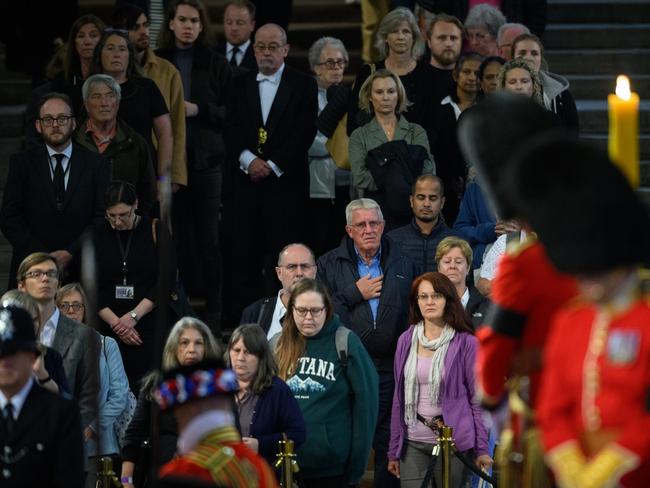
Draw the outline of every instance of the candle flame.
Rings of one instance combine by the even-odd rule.
[[[617,78],[616,89],[616,96],[624,100],[630,100],[631,94],[629,78],[623,75],[619,75]]]

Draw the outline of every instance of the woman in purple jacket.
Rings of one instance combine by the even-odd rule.
[[[393,399],[388,470],[400,479],[402,488],[420,487],[431,460],[432,447],[437,443],[437,433],[424,424],[439,417],[443,418],[445,424],[452,427],[456,446],[463,453],[472,457],[480,468],[487,468],[493,463],[488,453],[487,433],[479,404],[475,396],[474,364],[477,345],[471,326],[453,285],[444,274],[429,271],[415,279],[411,288],[409,318],[412,325],[399,338],[394,362],[395,386]],[[451,459],[451,486],[462,487],[469,479],[469,470],[455,457]],[[437,462],[434,474],[437,486],[441,486],[441,462]]]

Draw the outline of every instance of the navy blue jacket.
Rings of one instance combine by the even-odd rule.
[[[438,223],[428,235],[422,233],[414,218],[409,224],[390,231],[387,235],[400,246],[401,252],[413,262],[417,276],[425,272],[433,271],[437,271],[435,256],[436,249],[440,241],[446,237],[459,235],[447,226],[440,215]]]
[[[256,405],[250,427],[250,436],[256,438],[259,444],[259,454],[265,458],[270,466],[274,465],[278,448],[278,441],[282,439],[282,433],[286,434],[288,438],[294,441],[295,449],[304,443],[306,436],[306,429],[302,413],[297,401],[286,383],[276,376],[272,380],[272,385],[261,393]]]
[[[393,371],[393,357],[398,337],[407,327],[408,300],[411,284],[415,274],[415,268],[410,259],[402,254],[394,241],[386,236],[381,240],[381,266],[384,274],[382,290],[375,322],[368,301],[364,299],[356,284],[360,278],[358,270],[357,257],[352,240],[346,236],[339,247],[321,256],[317,262],[317,279],[328,287],[333,299],[335,312],[339,315],[342,323],[356,333],[360,338],[379,371]]]

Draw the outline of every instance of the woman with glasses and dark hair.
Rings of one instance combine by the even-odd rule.
[[[115,181],[108,186],[104,196],[106,220],[96,225],[94,232],[95,251],[97,264],[97,308],[100,319],[99,333],[117,339],[131,389],[137,391],[137,383],[153,364],[158,364],[160,351],[154,351],[155,327],[166,327],[166,324],[156,324],[153,313],[156,303],[158,280],[158,254],[156,246],[156,238],[167,231],[165,226],[145,216],[137,215],[138,202],[134,186],[127,182]],[[172,256],[168,256],[171,261],[169,283],[173,283],[175,267]]]
[[[341,486],[358,483],[365,471],[376,424],[378,408],[378,378],[375,367],[357,335],[342,326],[338,316],[334,314],[332,301],[324,285],[312,279],[303,279],[293,288],[289,301],[282,332],[272,340],[281,378],[285,380],[300,405],[309,436],[297,453],[298,461],[307,488]]]
[[[493,463],[488,453],[488,436],[481,409],[475,393],[475,357],[478,344],[473,334],[472,324],[466,315],[453,283],[442,273],[428,272],[415,279],[410,290],[409,320],[412,325],[399,337],[394,362],[395,385],[391,421],[391,435],[389,449],[389,471],[400,479],[402,488],[420,488],[431,461],[431,452],[438,439],[435,425],[440,422],[452,427],[457,449],[472,458],[480,468],[487,468]],[[451,462],[451,486],[462,487],[468,480],[469,470],[454,456]],[[437,486],[442,486],[440,460],[433,471]]]
[[[229,341],[226,362],[235,372],[240,388],[235,396],[239,417],[240,428],[243,443],[265,458],[271,467],[275,464],[279,441],[283,439],[283,433],[289,439],[294,441],[296,450],[304,443],[306,436],[305,425],[300,408],[290,389],[277,375],[277,366],[265,333],[258,324],[242,324],[234,330]]]

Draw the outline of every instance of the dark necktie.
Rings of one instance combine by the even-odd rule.
[[[13,406],[10,402],[4,407],[3,411],[4,417],[5,427],[7,434],[10,434],[12,431],[15,423],[13,415]]]
[[[58,207],[62,206],[64,200],[65,194],[65,176],[62,163],[63,159],[66,156],[63,154],[55,154],[53,155],[57,162],[54,171],[53,181],[54,185],[56,200]]]
[[[231,56],[230,61],[229,63],[231,67],[236,67],[238,66],[237,61],[237,53],[239,52],[239,48],[237,47],[233,47]]]

